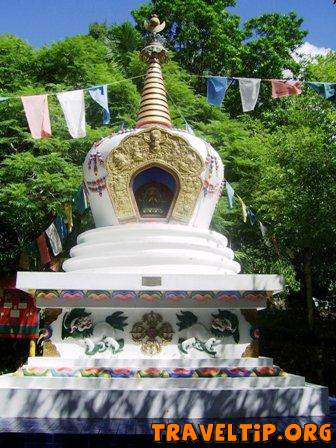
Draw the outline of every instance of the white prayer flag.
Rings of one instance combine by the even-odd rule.
[[[54,256],[56,256],[60,253],[62,252],[62,245],[61,240],[56,227],[54,223],[52,223],[46,230],[45,232],[47,235],[49,239],[50,243]]]
[[[259,220],[259,225],[262,236],[265,238],[267,231],[267,227],[260,221]]]
[[[243,111],[246,112],[254,110],[256,103],[258,99],[261,79],[249,78],[239,78],[239,87],[241,98]]]
[[[102,86],[98,86],[92,87],[88,89],[89,93],[93,100],[97,102],[103,109],[103,124],[108,124],[110,121],[110,114],[108,105],[107,86],[108,85],[100,85]]]
[[[85,124],[86,126],[85,115],[84,90],[75,90],[74,91],[70,91],[58,93],[57,96],[63,111],[67,125],[70,135],[74,138],[85,137],[86,133]]]

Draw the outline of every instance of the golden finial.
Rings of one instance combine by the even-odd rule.
[[[167,57],[167,51],[164,46],[164,39],[158,33],[165,28],[165,22],[161,22],[157,16],[153,15],[149,20],[144,23],[144,27],[150,34],[145,47],[141,53],[141,59],[148,63],[148,67],[145,81],[142,93],[140,108],[136,125],[137,128],[148,125],[159,124],[168,127],[172,127],[168,106],[166,93],[161,68],[161,62],[165,61]]]
[[[161,23],[157,15],[155,14],[153,14],[149,21],[145,21],[144,24],[144,28],[148,31],[154,34],[157,34],[161,32],[165,27],[165,21],[164,21]]]

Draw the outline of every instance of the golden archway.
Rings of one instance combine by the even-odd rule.
[[[196,205],[197,199],[202,189],[202,185],[200,176],[203,169],[202,159],[184,138],[174,135],[170,130],[155,126],[143,130],[126,138],[110,153],[105,162],[105,166],[107,174],[107,189],[119,221],[132,221],[137,220],[137,214],[134,208],[130,187],[132,175],[148,165],[158,165],[164,167],[176,174],[179,182],[180,188],[171,216],[174,220],[188,222],[191,218]]]

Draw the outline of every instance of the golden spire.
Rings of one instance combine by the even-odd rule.
[[[141,59],[148,63],[148,67],[145,81],[142,93],[140,108],[137,119],[136,128],[148,125],[159,124],[168,127],[172,127],[168,106],[166,93],[161,68],[161,63],[167,59],[167,51],[163,45],[163,39],[158,33],[163,30],[165,26],[165,22],[160,22],[156,15],[153,15],[149,22],[145,22],[144,26],[149,33],[149,44],[141,51]]]

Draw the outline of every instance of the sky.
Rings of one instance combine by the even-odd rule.
[[[0,33],[13,33],[23,38],[36,47],[53,42],[70,35],[86,33],[89,24],[95,21],[113,23],[131,19],[130,11],[139,6],[142,0],[0,0]],[[315,47],[336,49],[336,32],[335,28],[336,8],[332,0],[237,0],[237,6],[231,10],[241,15],[243,20],[268,12],[281,12],[285,13],[294,10],[304,19],[304,28],[308,30],[309,34],[305,40],[311,44],[307,48],[307,52],[316,51]]]

